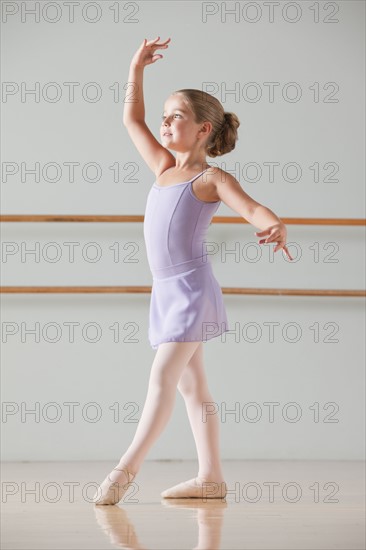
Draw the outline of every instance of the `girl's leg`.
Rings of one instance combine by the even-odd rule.
[[[178,384],[178,388],[184,399],[189,419],[196,444],[199,464],[199,468],[198,477],[203,479],[210,480],[220,483],[224,481],[220,457],[219,438],[219,420],[217,415],[205,415],[205,403],[212,403],[213,399],[209,390],[204,368],[203,355],[203,344],[201,342],[187,365],[183,371]]]
[[[145,404],[132,442],[120,460],[121,463],[129,465],[133,472],[138,471],[147,453],[163,430],[169,420],[175,404],[177,385],[182,373],[200,342],[167,342],[159,345],[152,365]]]
[[[172,413],[176,397],[177,384],[184,369],[198,346],[200,342],[169,342],[160,344],[155,355],[150,374],[146,399],[138,425],[132,442],[118,463],[117,468],[126,468],[131,474],[136,475],[146,455],[166,425]],[[101,494],[98,498],[98,504],[114,504],[117,500],[110,496],[110,482],[115,482],[122,486],[130,481],[125,471],[113,469],[101,485]]]
[[[223,477],[220,459],[219,442],[219,422],[216,415],[204,415],[205,403],[212,403],[213,399],[209,391],[203,365],[203,346],[202,341],[183,371],[178,384],[178,389],[184,398],[189,419],[196,444],[199,463],[199,472],[197,477],[180,483],[162,492],[161,497],[166,498],[225,498],[227,491],[227,487]]]

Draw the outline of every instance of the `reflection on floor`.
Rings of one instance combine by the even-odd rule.
[[[227,499],[162,499],[159,494],[165,489],[197,474],[197,463],[193,461],[176,462],[146,461],[130,487],[118,505],[98,506],[91,503],[92,495],[116,462],[19,462],[2,464],[2,548],[8,550],[75,550],[79,549],[98,550],[114,548],[154,550],[217,550],[255,550],[297,550],[349,550],[365,548],[364,508],[364,463],[359,461],[252,461],[224,461],[223,465],[228,491]]]

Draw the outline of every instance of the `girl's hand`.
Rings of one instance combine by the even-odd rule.
[[[285,252],[287,256],[290,260],[293,260],[285,244],[287,237],[287,231],[286,226],[282,223],[278,223],[260,232],[255,232],[255,235],[259,236],[270,235],[267,239],[261,239],[258,244],[268,243],[276,241],[278,243],[274,249],[274,252],[282,248]]]
[[[145,38],[142,44],[133,57],[131,63],[136,66],[143,67],[150,64],[155,63],[159,59],[160,59],[164,56],[160,54],[155,54],[156,49],[164,48],[164,49],[168,47],[168,43],[171,39],[169,38],[164,42],[160,44],[157,43],[160,38],[159,36],[154,40],[148,41]]]

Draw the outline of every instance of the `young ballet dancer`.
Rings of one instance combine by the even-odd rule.
[[[131,139],[156,178],[148,195],[144,220],[144,236],[149,264],[153,277],[149,319],[149,340],[152,347],[157,350],[152,364],[145,404],[132,442],[118,463],[101,484],[92,500],[96,504],[117,504],[140,469],[146,455],[167,424],[174,407],[177,388],[184,399],[197,450],[199,468],[197,477],[180,483],[160,494],[165,498],[225,498],[227,490],[220,459],[219,442],[219,421],[217,415],[208,415],[207,421],[202,421],[203,404],[214,401],[208,387],[203,362],[203,341],[216,337],[229,329],[221,289],[214,276],[204,245],[205,234],[213,216],[222,201],[254,226],[263,230],[255,234],[261,237],[259,244],[276,243],[275,252],[281,249],[292,259],[286,247],[287,230],[284,224],[271,210],[257,202],[244,192],[238,181],[229,173],[207,164],[206,156],[213,158],[234,150],[240,121],[234,113],[224,111],[222,104],[213,96],[197,89],[184,89],[173,92],[166,100],[160,130],[161,144],[157,141],[145,123],[143,88],[143,72],[145,67],[164,57],[155,53],[157,49],[167,49],[170,39],[159,44],[157,39],[149,41],[144,39],[131,61],[124,107],[123,121]],[[175,158],[169,150],[177,152]]]

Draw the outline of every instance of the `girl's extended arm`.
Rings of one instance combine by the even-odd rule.
[[[238,180],[228,173],[220,171],[223,177],[216,179],[216,190],[221,200],[255,227],[259,227],[262,231],[254,233],[260,237],[267,237],[260,240],[258,244],[278,243],[274,248],[274,252],[282,249],[290,260],[293,260],[286,245],[287,235],[287,231],[286,227],[273,211],[256,201],[243,190]]]
[[[167,48],[170,38],[165,42],[158,44],[159,37],[156,39],[148,42],[146,38],[134,55],[131,61],[125,98],[123,118],[124,125],[130,122],[140,122],[145,120],[145,113],[143,91],[143,73],[144,67],[155,62],[163,57],[161,54],[155,54],[156,49]]]
[[[145,123],[145,112],[143,90],[143,74],[145,66],[154,63],[163,56],[154,52],[159,48],[167,48],[170,39],[163,43],[159,44],[158,41],[160,37],[149,42],[145,39],[134,55],[130,64],[128,79],[124,104],[123,123],[127,130],[131,139],[146,163],[156,176],[175,164],[175,159],[173,155],[159,143]]]
[[[131,62],[129,72],[124,104],[123,118],[123,122],[126,126],[130,122],[134,122],[138,121],[143,122],[145,119],[145,112],[143,92],[143,75],[144,67]]]

